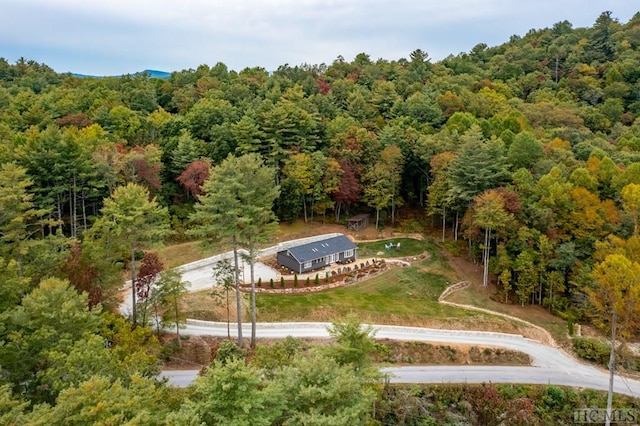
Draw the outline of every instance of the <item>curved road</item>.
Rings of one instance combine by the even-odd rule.
[[[608,390],[609,372],[579,362],[558,349],[547,346],[519,335],[489,332],[434,329],[398,326],[374,325],[375,337],[397,340],[427,342],[449,344],[466,344],[499,347],[520,351],[529,355],[532,359],[532,366],[507,367],[503,366],[414,366],[381,368],[382,371],[390,375],[391,383],[481,383],[486,382],[507,383],[552,384]],[[287,336],[303,338],[329,338],[327,328],[331,323],[258,323],[257,328],[258,338],[283,338]],[[227,323],[187,320],[187,324],[181,334],[227,337]],[[178,386],[188,386],[197,375],[200,370],[165,370],[160,376],[168,378],[170,384]],[[614,383],[614,392],[640,397],[640,381],[616,376]],[[243,336],[250,336],[250,324],[245,324]],[[231,324],[231,335],[235,338],[237,327]]]

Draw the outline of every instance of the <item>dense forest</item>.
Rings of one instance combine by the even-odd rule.
[[[115,400],[136,387],[140,398],[159,398],[158,387],[142,377],[153,374],[154,349],[144,349],[152,339],[144,327],[128,329],[119,317],[104,313],[113,307],[125,267],[143,249],[155,243],[189,240],[199,203],[216,168],[230,159],[257,158],[274,173],[271,185],[276,189],[273,213],[282,221],[344,221],[346,214],[373,213],[376,226],[393,226],[410,212],[441,229],[443,240],[460,242],[470,256],[485,265],[485,282],[494,279],[504,300],[544,306],[567,319],[602,321],[596,313],[611,311],[607,305],[616,303],[625,338],[638,334],[637,310],[640,305],[640,235],[640,12],[625,24],[604,11],[590,28],[574,28],[568,20],[516,37],[499,46],[476,45],[471,51],[433,62],[425,50],[416,49],[406,58],[373,60],[363,52],[350,62],[339,56],[331,65],[283,65],[271,73],[261,67],[230,71],[223,63],[173,72],[167,80],[140,75],[100,78],[77,78],[24,58],[12,64],[0,58],[0,240],[0,386],[0,417],[23,411],[27,403],[50,403],[47,415],[56,417],[56,406],[107,388]],[[118,352],[96,350],[117,342]],[[94,362],[79,362],[96,348]],[[103,371],[91,371],[89,365],[102,365]],[[246,373],[247,384],[256,378]]]

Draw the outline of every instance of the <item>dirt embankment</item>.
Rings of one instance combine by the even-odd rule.
[[[377,339],[381,349],[372,356],[374,362],[383,364],[404,365],[531,365],[531,360],[529,356],[521,352],[498,348],[456,344],[440,344],[406,341],[398,341],[387,339]],[[209,365],[214,358],[220,344],[225,338],[205,336],[191,336],[183,340],[180,348],[171,343],[174,336],[167,335],[162,338],[166,347],[171,349],[167,351],[163,369],[198,369]],[[318,340],[302,339],[309,344],[328,344],[330,340]],[[268,345],[274,342],[269,340],[259,339],[257,344]]]

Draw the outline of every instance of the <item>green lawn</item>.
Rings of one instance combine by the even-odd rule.
[[[178,244],[168,245],[157,250],[158,255],[165,268],[166,269],[173,268],[188,263],[218,254],[229,249],[224,245],[211,246],[206,248],[205,249],[199,241],[193,241]]]
[[[470,305],[517,317],[539,326],[547,330],[551,334],[558,344],[567,347],[570,343],[568,338],[566,321],[560,318],[555,316],[543,307],[527,305],[523,307],[518,304],[508,304],[500,303],[490,298],[490,291],[476,286],[470,286],[451,295],[446,299],[452,302]]]
[[[511,321],[484,314],[440,304],[438,298],[444,289],[453,282],[447,274],[442,274],[436,271],[448,269],[441,263],[440,257],[437,253],[433,258],[417,262],[406,268],[394,267],[382,274],[352,286],[317,293],[290,295],[277,295],[257,294],[258,321],[270,322],[285,321],[333,321],[343,317],[349,313],[354,313],[365,323],[405,325],[481,329],[498,329],[508,332],[515,332],[516,327]]]
[[[428,251],[431,251],[434,247],[430,240],[420,240],[409,238],[394,238],[380,241],[357,243],[359,257],[380,257],[384,258],[401,257],[419,255]],[[394,244],[393,248],[386,248],[385,245]],[[400,243],[400,247],[396,246]]]

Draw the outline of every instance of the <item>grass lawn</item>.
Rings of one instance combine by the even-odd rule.
[[[462,310],[441,305],[437,301],[438,296],[449,284],[445,277],[424,271],[418,265],[408,268],[395,267],[383,274],[353,286],[319,293],[298,295],[270,295],[262,294],[257,297],[258,314],[262,321],[309,320],[329,321],[354,311],[362,318],[375,319],[379,322],[389,322],[388,317],[394,323],[404,320],[431,317],[464,317],[470,314]]]
[[[371,242],[361,242],[357,243],[359,257],[379,257],[384,258],[403,257],[417,255],[430,251],[435,247],[430,239],[425,240],[421,240],[409,238],[395,238]],[[385,245],[394,244],[393,248],[386,248]],[[400,243],[400,247],[396,246]]]
[[[566,321],[553,315],[543,307],[526,305],[523,307],[518,304],[508,304],[500,303],[490,298],[492,290],[488,290],[476,285],[472,285],[451,295],[446,299],[452,302],[474,306],[517,317],[530,322],[547,330],[551,334],[558,344],[567,347],[570,343],[568,338]]]
[[[169,245],[157,250],[158,255],[166,270],[172,268],[201,259],[212,256],[225,251],[228,249],[225,245],[213,245],[204,249],[199,241],[194,241],[177,244]]]

